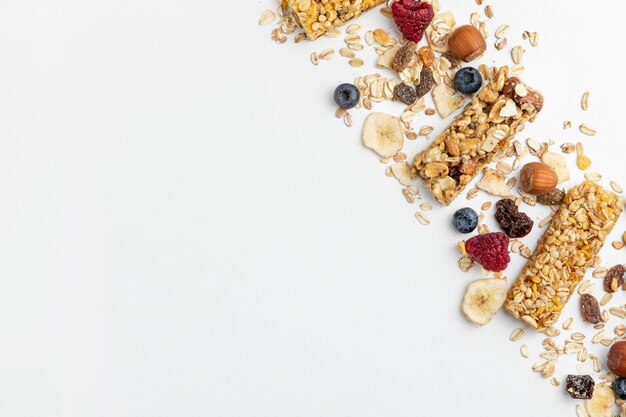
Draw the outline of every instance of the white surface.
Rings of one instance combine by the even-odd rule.
[[[574,402],[529,369],[540,348],[540,335],[524,336],[533,356],[525,361],[507,336],[519,324],[501,312],[486,328],[474,328],[461,317],[459,305],[466,283],[481,276],[479,269],[465,275],[457,269],[455,244],[461,237],[447,225],[452,211],[468,203],[462,197],[453,207],[432,211],[432,225],[423,228],[413,217],[416,208],[403,201],[397,181],[387,178],[375,155],[359,145],[363,111],[354,111],[355,127],[349,130],[335,117],[331,94],[335,85],[372,70],[352,68],[339,56],[314,68],[307,59],[313,50],[343,46],[342,38],[278,47],[269,40],[270,27],[258,27],[255,21],[272,0],[236,3],[192,0],[158,1],[0,0],[0,332],[0,415],[9,417],[148,416],[284,417],[387,416],[574,416]],[[623,6],[613,5],[610,12],[584,1],[554,2],[531,0],[520,2],[494,1],[495,18],[488,24],[492,34],[500,23],[510,23],[509,47],[520,42],[523,29],[540,31],[540,48],[527,47],[525,80],[546,94],[546,110],[521,138],[583,140],[597,170],[626,186],[622,159],[624,155],[621,50]],[[594,139],[560,129],[563,119],[594,124],[600,133]],[[459,22],[468,22],[473,1],[441,0],[444,9],[453,9]],[[376,10],[359,21],[365,29],[392,26]],[[609,266],[625,258],[608,245],[602,253]],[[592,91],[591,109],[584,114],[578,106],[584,90]],[[576,371],[573,362],[561,359],[558,376]],[[434,123],[438,131],[445,123],[422,115],[414,124]],[[509,280],[518,274],[523,261],[514,255]],[[376,105],[378,109],[400,115],[400,104]],[[510,62],[508,49],[493,56],[498,64]],[[406,147],[411,154],[427,145],[420,139]],[[360,55],[371,63],[375,56],[369,48]],[[574,302],[563,316],[574,315],[580,323]],[[547,209],[528,210],[538,220]],[[483,195],[470,203],[476,209],[486,199]],[[626,228],[622,218],[612,239]],[[526,241],[534,248],[537,231]],[[581,179],[569,156],[573,175]]]

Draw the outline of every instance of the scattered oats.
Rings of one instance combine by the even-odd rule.
[[[344,40],[344,42],[349,45],[350,44],[355,44],[360,43],[361,39],[361,37],[357,34],[347,36]]]
[[[622,335],[626,334],[626,325],[619,323],[614,329],[614,333],[619,337],[624,336]]]
[[[601,316],[604,323],[606,323],[609,319],[609,314],[607,310],[603,310]]]
[[[554,374],[555,370],[555,366],[554,362],[550,361],[545,366],[542,371],[542,376],[545,378],[549,378]]]
[[[528,258],[530,257],[532,253],[529,247],[528,247],[524,245],[520,248],[520,253],[524,258]]]
[[[581,106],[582,110],[587,110],[589,106],[590,93],[589,92],[585,92],[582,97],[581,100]]]
[[[387,168],[386,166],[385,174],[386,176],[391,177],[393,176],[393,173],[390,166],[388,166]]]
[[[352,67],[361,67],[363,64],[364,66],[364,61],[362,59],[358,58],[354,58],[350,60],[349,63]]]
[[[407,188],[403,188],[402,191],[402,193],[406,200],[409,204],[413,204],[415,200],[414,196],[412,195],[411,194]]]
[[[530,32],[528,31],[523,31],[522,33],[522,37],[525,41],[526,40],[529,38],[530,34]]]
[[[557,387],[560,386],[560,382],[559,381],[556,377],[552,377],[550,380],[550,382],[552,385]]]
[[[388,33],[384,30],[379,28],[373,31],[373,36],[375,41],[382,45],[387,45],[390,41],[390,37]]]
[[[624,242],[620,240],[621,241],[613,241],[612,244],[613,248],[618,249],[616,250],[621,250],[625,246]]]
[[[539,356],[544,359],[551,361],[557,359],[558,355],[557,352],[553,351],[543,351],[545,352],[541,352]]]
[[[406,134],[407,139],[412,140],[414,140],[418,138],[418,135],[413,131],[408,131]]]
[[[480,25],[480,15],[476,12],[472,12],[470,15],[470,24],[476,28],[477,29],[479,29]]]
[[[523,344],[520,348],[520,352],[521,354],[524,358],[528,358],[529,357],[529,353],[528,346],[525,344]]]
[[[352,58],[356,57],[356,53],[350,49],[344,47],[339,50],[340,55],[347,58]]]
[[[570,317],[564,322],[562,326],[563,330],[568,330],[570,329],[573,322],[573,317]]]
[[[519,340],[523,337],[524,333],[524,329],[520,328],[516,328],[511,334],[509,338],[509,340],[514,342]]]
[[[575,145],[571,143],[565,143],[561,145],[561,149],[563,153],[568,154],[570,154],[574,152],[575,150]]]
[[[343,108],[339,108],[336,110],[335,117],[338,118],[343,118],[347,112],[347,110]]]
[[[536,196],[526,196],[522,198],[522,201],[529,205],[530,206],[535,206],[536,204]]]
[[[543,370],[546,366],[548,362],[548,361],[541,359],[543,360],[538,361],[533,364],[531,369],[535,372],[542,372]]]
[[[352,24],[347,27],[346,32],[348,34],[354,34],[360,31],[361,30],[361,26],[358,24]]]
[[[494,41],[494,46],[496,49],[497,50],[501,50],[506,46],[508,42],[507,38],[499,38],[501,39],[496,39],[495,43]]]
[[[515,158],[512,165],[512,170],[516,170],[518,169],[520,164],[521,164],[521,160],[518,156],[518,158]]]
[[[299,43],[306,39],[306,33],[304,32],[299,32],[294,38],[294,43]]]
[[[469,200],[475,198],[478,194],[480,190],[477,188],[475,187],[468,191],[466,198],[467,199]]]
[[[518,76],[522,74],[525,70],[525,68],[523,65],[519,64],[515,65],[513,65],[509,70],[509,75],[514,76]]]
[[[432,209],[432,205],[429,203],[425,202],[420,204],[420,209],[424,211],[431,211]]]
[[[602,266],[599,267],[598,267],[592,272],[592,276],[595,278],[604,278],[606,275],[608,271],[606,267]]]
[[[368,110],[371,110],[373,106],[372,105],[372,101],[367,97],[366,96],[363,100],[363,107]]]
[[[481,210],[487,210],[491,207],[492,203],[493,202],[488,201],[484,203],[481,206]]]
[[[361,44],[359,43],[355,43],[351,44],[348,44],[348,47],[353,50],[358,51],[365,49],[363,48],[365,47]]]
[[[406,161],[407,157],[407,155],[403,152],[398,152],[393,158],[394,162],[402,162]]]
[[[496,169],[503,174],[506,175],[510,174],[512,172],[512,168],[508,163],[501,161],[496,164]]]
[[[622,193],[623,191],[623,189],[614,181],[610,181],[610,185],[614,192],[615,191],[617,193]]]
[[[489,19],[493,18],[494,14],[493,9],[491,5],[487,5],[485,8],[485,14]]]
[[[529,36],[529,40],[532,47],[537,47],[538,45],[538,33],[536,32],[531,32]]]
[[[584,334],[579,332],[576,332],[571,335],[571,339],[578,342],[582,342],[585,338],[585,336]]]
[[[389,18],[393,18],[391,8],[389,7],[384,7],[380,9],[380,13],[384,15],[385,17]]]
[[[431,133],[433,132],[434,128],[431,126],[425,125],[427,126],[423,126],[419,129],[418,134],[420,136],[427,136]]]
[[[563,129],[567,129],[571,128],[571,121],[567,120],[563,122]]]
[[[269,10],[264,10],[266,11],[263,11],[259,18],[258,23],[260,25],[266,25],[271,23],[275,21],[276,17],[275,13],[273,11]]]
[[[521,45],[517,45],[511,49],[511,56],[514,63],[517,64],[521,64],[524,54],[525,51]]]
[[[368,31],[365,36],[365,40],[368,45],[368,46],[372,46],[374,43],[375,42],[373,33],[372,31]]]
[[[481,224],[478,228],[479,235],[480,234],[486,234],[490,233],[490,229],[489,229],[488,225],[484,224]]]
[[[590,417],[585,408],[582,404],[577,404],[575,409],[576,411],[576,416],[579,417]]]
[[[415,215],[416,219],[423,225],[427,225],[430,224],[430,220],[427,216],[420,212],[416,212]]]
[[[602,367],[599,359],[596,355],[592,358],[594,370],[596,372],[600,372],[602,371]]]
[[[485,39],[487,39],[489,35],[489,34],[486,23],[481,21],[479,30]]]
[[[579,126],[579,128],[580,132],[584,134],[589,136],[593,136],[597,133],[596,129],[584,123]]]
[[[311,61],[313,65],[318,65],[319,63],[319,56],[317,52],[313,52],[311,55]]]
[[[392,159],[387,157],[380,157],[379,160],[379,162],[383,164],[387,164],[391,162]]]
[[[329,60],[333,57],[335,53],[334,49],[326,49],[319,53],[319,59],[325,60]]]
[[[517,179],[514,177],[512,177],[508,179],[506,185],[509,189],[511,189],[515,186]]]
[[[419,194],[419,190],[418,190],[417,186],[413,185],[411,185],[407,186],[407,188],[412,195],[417,195]]]
[[[610,307],[608,312],[614,316],[621,318],[626,318],[626,309],[625,309],[621,307]]]
[[[589,172],[585,174],[585,178],[588,180],[593,182],[597,182],[601,180],[602,179],[602,175],[600,173],[596,172]]]
[[[343,120],[345,125],[348,127],[352,127],[353,123],[351,114],[350,113],[346,113],[344,116]]]
[[[323,34],[327,37],[332,38],[336,38],[340,36],[341,35],[341,31],[340,30],[336,28],[333,28],[328,30]]]
[[[601,330],[601,331],[595,334],[591,341],[593,344],[597,344],[598,343],[602,340],[604,339],[604,330]]]
[[[502,24],[496,29],[495,33],[495,37],[500,39],[501,38],[505,38],[510,28],[510,26],[506,24]]]
[[[593,291],[590,291],[590,287],[592,287],[591,290],[594,287],[589,280],[583,280],[583,281],[578,288],[578,293],[581,295],[590,293]]]

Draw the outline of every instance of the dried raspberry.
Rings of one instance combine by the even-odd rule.
[[[476,261],[486,269],[495,272],[503,271],[508,265],[510,258],[508,250],[509,240],[508,236],[501,232],[494,232],[473,237],[465,242],[465,247],[469,257]]]
[[[421,97],[427,94],[433,87],[435,83],[432,70],[428,67],[423,67],[420,73],[420,83],[416,87],[416,92],[418,97]]]
[[[428,3],[422,2],[418,0],[398,0],[392,4],[392,12],[394,20],[400,31],[406,39],[417,43],[421,40],[424,32],[434,17],[434,12],[432,6]]]
[[[500,226],[510,238],[519,238],[528,235],[532,229],[533,225],[533,221],[524,213],[519,212],[514,200],[508,199],[504,199],[496,202],[496,208],[495,217]]]
[[[407,105],[413,105],[417,99],[417,95],[414,88],[404,83],[399,83],[394,89],[394,100],[398,100]]]

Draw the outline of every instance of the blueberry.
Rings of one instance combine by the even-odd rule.
[[[483,80],[481,75],[479,71],[474,68],[470,67],[464,67],[457,71],[454,81],[456,87],[458,91],[464,94],[474,94],[481,88]]]
[[[358,104],[360,97],[360,93],[356,86],[348,83],[344,83],[339,85],[335,90],[334,95],[334,100],[338,106],[344,109],[350,109],[354,107]]]
[[[622,400],[626,400],[626,378],[617,378],[613,384],[613,389],[615,393],[616,396]]]
[[[462,233],[470,233],[476,229],[478,222],[478,214],[472,209],[468,207],[459,210],[454,213],[452,223],[455,229]]]

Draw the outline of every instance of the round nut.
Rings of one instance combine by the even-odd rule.
[[[473,26],[469,25],[463,25],[454,30],[448,39],[448,46],[452,54],[457,58],[465,62],[469,62],[477,58],[483,54],[487,48],[485,40],[480,31]]]
[[[620,377],[626,377],[626,341],[621,341],[613,344],[610,349],[608,353],[608,358],[607,365],[609,369],[615,374]]]
[[[520,173],[520,181],[522,190],[527,193],[534,195],[540,195],[545,194],[553,190],[557,186],[558,178],[556,174],[552,168],[546,164],[541,162],[532,162],[524,165]]]

